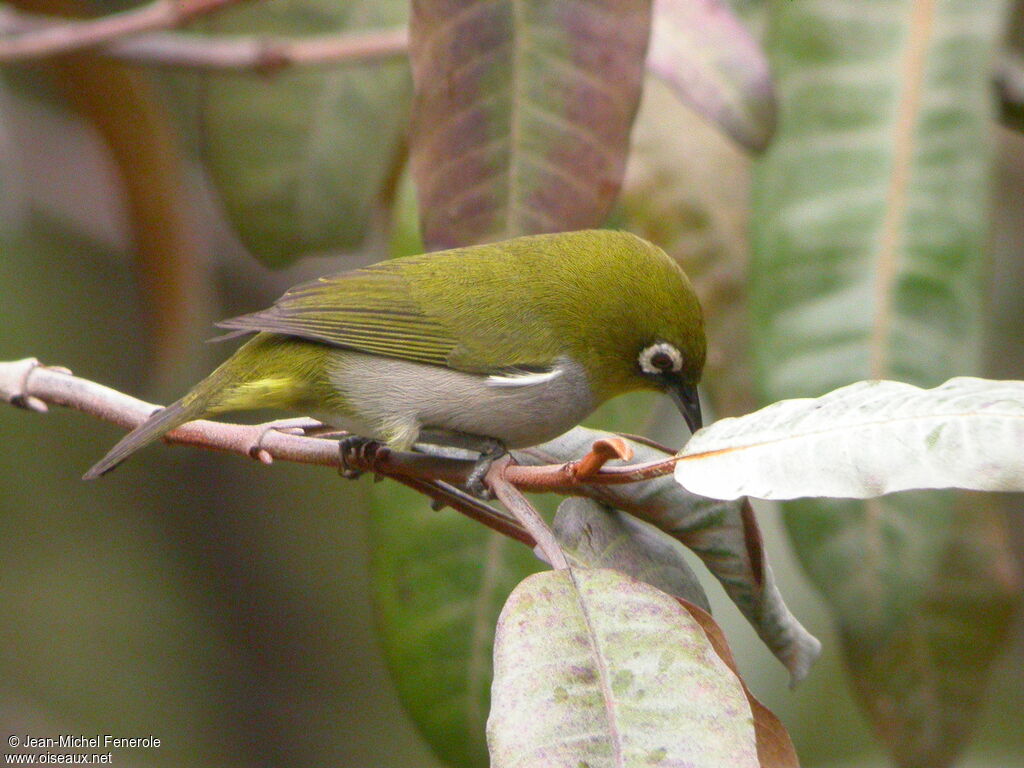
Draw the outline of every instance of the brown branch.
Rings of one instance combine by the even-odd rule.
[[[442,482],[421,480],[409,477],[391,476],[395,480],[431,498],[440,505],[447,505],[466,516],[483,524],[504,535],[521,542],[532,548],[536,546],[536,539],[516,520],[511,519],[489,505],[451,485]]]
[[[195,18],[238,3],[243,0],[153,0],[141,7],[88,20],[57,20],[19,14],[8,14],[2,29],[10,35],[11,27],[21,18],[23,26],[19,33],[0,40],[0,61],[30,60],[87,49],[142,32],[177,27]]]
[[[32,358],[10,362],[0,362],[0,398],[13,404],[45,412],[47,404],[63,406],[130,429],[142,424],[158,407],[91,381],[74,376],[67,369],[45,366]],[[342,468],[336,441],[294,433],[296,426],[306,420],[291,420],[263,425],[241,425],[196,419],[165,435],[165,442],[222,451],[257,458],[266,463],[278,460]],[[563,493],[573,493],[582,485],[631,483],[669,474],[679,457],[619,467],[604,467],[584,477],[580,476],[578,467],[608,459],[588,455],[577,461],[559,465],[537,466],[510,465],[504,469],[504,479],[522,490]],[[390,476],[400,475],[455,484],[465,484],[474,465],[473,461],[425,454],[388,451],[386,455],[354,460],[357,468]],[[604,455],[608,449],[602,446],[596,450]],[[309,419],[306,426],[321,426]]]
[[[603,466],[611,458],[629,458],[629,445],[618,439],[596,441],[591,451],[580,460],[559,465],[525,467],[506,460],[495,465],[486,480],[515,519],[453,486],[466,484],[475,463],[469,460],[418,453],[390,451],[385,447],[348,457],[343,465],[337,441],[314,436],[335,431],[310,418],[284,420],[258,425],[242,425],[200,420],[189,422],[164,436],[165,442],[228,452],[269,464],[277,460],[372,472],[395,480],[503,534],[531,546],[538,544],[554,568],[567,567],[560,549],[545,522],[522,495],[521,490],[574,494],[584,485],[632,483],[670,473],[677,459],[616,467]],[[0,397],[11,404],[42,413],[51,405],[60,405],[130,429],[143,424],[158,407],[70,373],[67,369],[44,366],[32,358],[0,363]]]
[[[49,405],[60,405],[130,429],[140,425],[159,407],[73,375],[65,368],[41,366],[34,358],[11,362],[0,362],[0,398],[16,406],[37,412],[46,412]],[[241,425],[199,420],[186,424],[165,436],[165,442],[222,451],[249,457],[267,465],[279,460],[342,468],[337,441],[308,436],[325,429],[320,423],[310,419],[292,419],[257,425]],[[516,522],[492,507],[443,481],[465,482],[474,462],[412,453],[389,453],[385,461],[374,458],[364,460],[360,468],[381,474],[408,486],[457,511],[531,547],[535,545],[534,539]]]
[[[359,33],[344,33],[296,38],[269,36],[203,36],[180,33],[153,33],[118,42],[102,50],[102,54],[133,62],[151,65],[209,70],[254,71],[268,74],[291,66],[325,66],[369,62],[405,56],[408,48],[408,31],[404,28]]]
[[[34,58],[87,46],[100,46],[97,54],[131,62],[158,66],[214,70],[273,72],[289,66],[323,66],[350,63],[363,63],[406,55],[408,45],[408,33],[406,28],[385,29],[359,33],[341,33],[292,38],[275,36],[213,36],[176,32],[152,31],[138,34],[133,30],[98,43],[88,43],[46,52],[37,46],[31,57],[16,51],[30,37],[61,28],[65,39],[70,33],[73,39],[77,26],[69,30],[70,22],[54,23],[52,17],[8,11],[0,14],[0,33],[10,36],[7,40],[0,38],[0,61]],[[7,54],[12,45],[16,53]],[[218,0],[225,3],[242,0]],[[97,22],[77,22],[78,25]]]

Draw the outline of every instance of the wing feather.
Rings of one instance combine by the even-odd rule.
[[[411,288],[398,270],[385,263],[366,268],[319,279],[292,288],[272,306],[264,310],[218,322],[218,327],[243,332],[268,332],[294,336],[361,351],[430,364],[447,365],[452,351],[459,343],[444,323],[424,310],[415,299]]]

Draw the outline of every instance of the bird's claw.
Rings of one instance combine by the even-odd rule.
[[[376,461],[385,457],[388,449],[383,445],[375,440],[354,435],[350,435],[339,440],[339,455],[340,461],[339,474],[346,479],[355,479],[363,475],[365,470],[352,466],[352,460],[358,458],[361,463],[369,463],[372,471]]]
[[[492,462],[488,462],[483,464],[479,461],[472,471],[466,483],[466,488],[469,493],[485,501],[493,499],[493,493],[484,482],[484,477],[489,469]]]

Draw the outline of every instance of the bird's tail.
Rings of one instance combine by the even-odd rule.
[[[156,412],[145,422],[136,428],[119,441],[105,456],[85,473],[82,479],[89,480],[97,478],[113,469],[134,452],[159,439],[166,433],[187,422],[203,416],[207,409],[207,398],[201,390],[203,382],[192,392],[169,406]]]
[[[308,403],[311,386],[315,389],[326,357],[331,353],[331,349],[318,343],[261,333],[256,335],[240,348],[216,370],[178,401],[154,414],[145,422],[127,435],[84,475],[84,479],[94,479],[111,470],[133,453],[186,422],[212,414],[229,411],[268,408],[294,409]]]

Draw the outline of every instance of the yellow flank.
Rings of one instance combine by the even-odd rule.
[[[302,382],[290,377],[271,377],[240,383],[223,391],[212,406],[209,412],[221,412],[248,409],[254,407],[287,409],[294,406],[295,402],[302,399],[306,389]]]
[[[323,344],[262,333],[257,335],[244,345],[216,371],[181,401],[197,415],[266,408],[309,412],[321,409],[344,408],[343,399],[330,383],[326,373],[329,359],[344,353]]]

